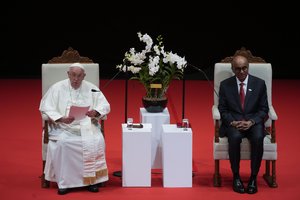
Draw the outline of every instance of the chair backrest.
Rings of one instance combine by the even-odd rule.
[[[100,81],[100,75],[99,64],[97,63],[93,63],[93,61],[86,57],[81,57],[77,51],[72,49],[73,48],[69,48],[69,49],[64,51],[61,57],[55,57],[46,63],[42,64],[42,76],[41,74],[42,82],[42,95],[44,95],[47,91],[51,85],[61,80],[68,78],[67,73],[69,67],[72,63],[79,62],[83,64],[85,68],[86,75],[85,80],[92,82],[94,84],[99,87]]]
[[[269,107],[272,106],[272,67],[270,63],[268,63],[263,59],[262,58],[253,56],[251,52],[243,47],[240,50],[236,51],[234,55],[241,55],[246,56],[249,62],[249,74],[256,76],[264,80],[266,84],[267,90],[268,101]],[[234,75],[234,74],[231,68],[231,63],[233,56],[229,56],[231,57],[227,57],[220,62],[215,64],[214,69],[214,88],[217,93],[219,92],[220,83],[221,81]],[[218,107],[218,97],[216,93],[214,91],[214,105]],[[271,125],[271,121],[270,119],[265,122],[266,127],[270,126]]]
[[[270,107],[272,104],[272,67],[270,63],[249,63],[249,74],[256,76],[264,80],[266,84],[267,88],[268,102]],[[219,91],[220,82],[225,79],[234,75],[234,74],[231,69],[231,64],[229,63],[217,63],[215,64],[214,73],[214,87],[217,92]],[[218,97],[215,93],[214,96],[214,105],[218,105]]]
[[[72,63],[54,63],[48,64],[50,63],[44,63],[46,64],[42,64],[42,95],[44,95],[47,91],[51,85],[61,80],[68,78],[67,73],[68,69],[71,64]],[[83,63],[85,70],[86,75],[85,80],[92,82],[94,84],[99,87],[99,64],[95,63]]]

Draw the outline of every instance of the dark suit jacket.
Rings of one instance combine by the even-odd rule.
[[[266,84],[265,84],[264,80],[249,74],[246,94],[244,106],[244,110],[242,110],[236,79],[236,77],[234,76],[224,80],[220,83],[219,98],[219,103],[218,107],[220,112],[222,121],[220,129],[220,137],[224,137],[226,134],[226,130],[230,125],[231,122],[235,120],[243,120],[241,119],[249,120],[251,119],[255,121],[255,124],[263,123],[266,118],[268,114],[269,109],[268,105]]]

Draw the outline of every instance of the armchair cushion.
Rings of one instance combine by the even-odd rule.
[[[228,141],[227,137],[220,137],[219,139],[219,143],[215,142],[213,147],[214,149],[214,155],[213,155],[215,160],[220,160],[229,159],[228,150]],[[263,159],[266,160],[277,160],[277,143],[271,143],[271,137],[270,135],[266,135],[264,139],[264,148]],[[242,139],[241,148],[241,159],[248,160],[250,159],[250,146],[249,141],[246,137]]]

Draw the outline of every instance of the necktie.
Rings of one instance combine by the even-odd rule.
[[[244,107],[245,93],[243,87],[244,83],[240,83],[240,98],[242,109],[244,109]]]

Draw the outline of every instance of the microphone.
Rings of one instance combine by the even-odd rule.
[[[206,73],[201,69],[189,63],[186,64],[189,66],[190,66],[198,71],[202,73],[208,82],[210,86],[214,91],[214,92],[217,96],[218,98],[219,96],[213,85],[211,83]]]
[[[107,83],[103,86],[103,89],[107,87],[110,83],[111,82],[114,80],[121,71],[120,69]]]
[[[128,102],[127,104],[128,98],[128,76],[127,78],[128,74],[128,69],[127,69],[128,67],[126,66],[126,72],[125,87],[125,123],[127,123],[127,108],[128,106],[127,107]],[[118,71],[106,84],[102,87],[103,89],[107,87],[122,71],[123,70],[118,70]],[[96,92],[94,91],[93,90],[92,88],[92,91],[93,92]]]
[[[91,92],[100,92],[100,91],[95,89],[91,89]]]

